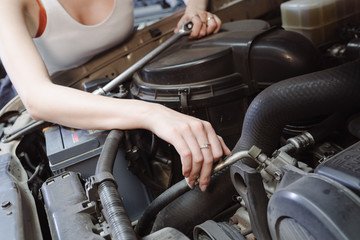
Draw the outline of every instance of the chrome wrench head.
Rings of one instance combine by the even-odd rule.
[[[193,23],[189,20],[190,21],[185,22],[181,27],[178,33],[180,33],[182,35],[187,35],[191,33],[193,27]]]

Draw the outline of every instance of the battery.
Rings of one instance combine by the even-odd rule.
[[[84,180],[95,174],[97,162],[109,131],[75,129],[54,125],[44,131],[46,146],[46,150],[50,168],[55,175],[62,173],[66,171],[79,173]],[[118,190],[128,214],[129,218],[133,221],[139,218],[143,211],[151,201],[149,193],[144,185],[132,172],[128,170],[128,162],[125,157],[125,150],[120,147],[118,150],[114,165],[113,175],[118,185]]]

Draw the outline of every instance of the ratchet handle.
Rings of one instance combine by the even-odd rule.
[[[126,70],[116,77],[103,87],[101,89],[101,87],[92,92],[94,94],[101,95],[105,95],[119,85],[131,77],[135,72],[141,68],[152,59],[171,45],[184,35],[189,35],[191,32],[193,25],[194,24],[190,21],[189,21],[182,25],[182,26],[180,30],[160,45],[154,49],[134,64]]]

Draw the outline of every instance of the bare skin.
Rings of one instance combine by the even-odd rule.
[[[200,38],[213,33],[218,33],[222,24],[221,20],[214,14],[206,11],[207,0],[189,0],[184,14],[178,23],[175,32],[178,32],[181,27],[186,21],[190,20],[193,22],[194,26],[190,35],[190,38],[194,39],[196,38]]]
[[[136,100],[116,99],[95,95],[74,89],[53,84],[51,81],[45,65],[32,40],[36,33],[39,23],[39,8],[35,0],[0,0],[0,56],[9,76],[31,117],[36,120],[42,120],[81,129],[146,129],[153,132],[159,137],[173,145],[181,157],[183,175],[188,178],[189,184],[193,184],[200,174],[199,185],[204,192],[210,181],[210,175],[214,161],[226,154],[230,154],[230,150],[226,146],[221,137],[217,136],[215,132],[209,123],[177,112],[160,105]],[[103,21],[111,12],[113,5],[113,0],[58,0],[74,19],[85,25],[91,25]],[[196,14],[205,16],[205,4],[202,8],[198,6],[186,11],[182,20],[190,18],[190,14]],[[194,19],[195,28],[192,37],[203,36],[204,24]],[[206,142],[211,144],[210,149],[200,149]],[[209,26],[205,26],[207,33],[211,33]]]

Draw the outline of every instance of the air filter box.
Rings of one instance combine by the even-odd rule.
[[[134,98],[166,105],[171,108],[211,122],[217,133],[223,137],[225,141],[230,147],[234,146],[240,135],[243,120],[248,104],[248,98],[262,89],[277,81],[294,76],[311,72],[319,69],[320,63],[320,55],[311,42],[299,33],[289,32],[279,28],[270,28],[268,23],[260,20],[244,20],[223,25],[221,32],[198,40],[190,40],[185,36],[172,46],[159,55],[134,75],[131,85],[131,93]]]

